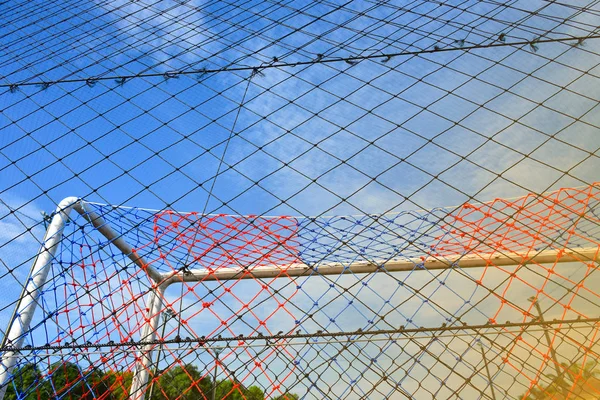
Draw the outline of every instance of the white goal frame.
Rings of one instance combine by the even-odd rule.
[[[11,348],[0,355],[0,399],[4,398],[12,371],[19,356],[19,352],[24,340],[24,333],[28,331],[37,306],[37,299],[45,283],[59,244],[62,240],[64,228],[73,209],[90,223],[113,245],[117,248],[141,269],[145,270],[157,287],[149,293],[147,323],[142,329],[141,342],[151,342],[155,340],[162,304],[162,295],[170,284],[208,280],[256,279],[281,277],[282,267],[277,265],[256,267],[249,271],[241,267],[234,267],[216,270],[200,269],[191,269],[185,272],[175,271],[168,273],[161,273],[146,262],[143,257],[137,255],[123,237],[113,230],[102,217],[90,209],[84,200],[76,197],[69,197],[60,202],[49,224],[41,247],[33,263],[27,284],[15,307],[15,312],[10,321],[1,347]],[[313,274],[336,275],[347,273],[363,274],[385,272],[414,271],[416,264],[427,270],[486,267],[491,262],[496,266],[520,266],[530,262],[547,263],[593,261],[598,253],[598,248],[578,248],[567,250],[544,250],[526,257],[517,253],[503,253],[491,254],[487,260],[480,256],[470,255],[425,259],[417,258],[383,261],[379,263],[362,261],[349,264],[335,263],[325,263],[315,267],[301,263],[289,264],[285,276],[301,277]],[[149,377],[149,369],[152,363],[153,345],[146,345],[139,350],[139,361],[135,367],[129,398],[133,400],[142,400]],[[21,315],[20,324],[16,320],[16,315]]]

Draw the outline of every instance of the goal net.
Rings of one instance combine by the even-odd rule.
[[[405,398],[508,398],[539,393],[571,393],[574,397],[600,393],[599,381],[581,378],[590,361],[598,356],[599,312],[597,265],[600,242],[600,184],[445,208],[372,215],[302,217],[221,215],[109,206],[74,198],[66,199],[48,221],[46,237],[8,327],[3,345],[1,379],[8,398],[190,399]],[[542,313],[538,302],[544,300],[554,304]]]

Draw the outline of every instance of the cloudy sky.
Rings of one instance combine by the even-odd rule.
[[[587,2],[511,1],[504,5],[494,1],[240,1],[137,2],[124,1],[9,2],[0,30],[6,50],[0,57],[0,130],[0,286],[6,295],[0,304],[0,322],[5,326],[44,234],[40,212],[51,213],[63,197],[77,196],[91,202],[140,208],[106,211],[108,220],[136,246],[143,246],[153,234],[153,209],[215,214],[293,216],[298,222],[307,216],[390,214],[401,218],[389,225],[365,218],[366,235],[384,234],[388,246],[401,245],[396,258],[423,250],[405,245],[411,232],[421,239],[457,206],[571,187],[588,186],[597,181],[600,114],[598,110],[599,39],[547,43],[543,41],[595,35],[599,6]],[[271,321],[273,333],[295,329],[294,320],[306,318],[302,332],[454,324],[459,315],[472,324],[483,322],[498,310],[498,299],[474,284],[482,271],[425,271],[379,276],[313,277],[296,281],[285,279],[271,284],[282,292],[259,303],[247,322],[227,333],[251,333],[258,319],[271,315],[279,299],[285,299],[290,313],[277,312]],[[451,338],[453,345],[439,350],[433,342],[424,347],[455,365],[452,372],[422,350],[388,342],[353,345],[346,358],[388,358],[379,369],[360,364],[311,370],[310,359],[332,362],[334,344],[294,351],[270,365],[273,375],[300,359],[294,371],[308,371],[322,377],[306,398],[366,398],[383,371],[405,356],[407,361],[390,379],[419,398],[449,396],[453,392],[442,381],[460,385],[482,363],[473,337]],[[220,321],[239,311],[239,302],[228,295],[217,299],[217,315],[199,311],[198,300],[210,301],[209,289],[224,290],[222,285],[200,284],[181,302],[181,287],[170,288],[166,298],[184,310],[196,336],[214,333]],[[550,281],[541,266],[519,271],[519,278],[547,294],[539,299],[549,317],[566,318],[555,301],[565,286],[583,280],[591,287],[597,277],[586,274],[578,263],[555,267],[559,278]],[[530,310],[532,289],[518,283],[505,284],[506,272],[490,271],[485,285],[518,307]],[[512,396],[524,392],[542,362],[529,360],[532,370],[516,385],[514,369],[500,364],[500,345],[491,346],[492,371]],[[61,247],[61,262],[73,265],[76,246],[85,240],[71,224],[70,237]],[[119,281],[117,270],[126,260],[111,249],[101,255],[111,279]],[[239,282],[231,292],[248,301],[262,291],[255,282]],[[592,315],[596,308],[593,293],[579,294],[575,314]],[[126,308],[128,291],[106,282],[97,293],[113,293],[117,307]],[[490,396],[481,374],[459,397]],[[311,224],[300,222],[299,247],[310,250]],[[401,229],[405,219],[429,214],[433,223]],[[579,226],[597,247],[596,218]],[[381,259],[382,247],[362,244],[366,258]],[[64,281],[93,278],[57,273],[55,287],[64,287]],[[340,225],[331,224],[321,236],[339,241]],[[191,355],[210,365],[210,355]],[[394,391],[381,383],[381,397]],[[240,365],[252,352],[231,361]],[[66,302],[55,297],[47,308]],[[368,322],[381,315],[389,315],[385,321]],[[95,240],[103,240],[90,229],[86,232]],[[438,208],[435,212],[398,213]],[[303,379],[297,389],[307,387],[312,383]],[[565,349],[566,360],[578,351]],[[517,318],[508,311],[501,320]],[[148,283],[138,283],[140,293]],[[572,245],[556,242],[552,247]]]

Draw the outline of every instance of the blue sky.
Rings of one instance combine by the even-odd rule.
[[[598,10],[580,13],[561,25],[558,19],[577,13],[573,8],[544,1],[511,1],[508,8],[491,1],[334,2],[287,1],[197,2],[17,2],[8,2],[0,33],[8,49],[0,58],[1,85],[73,79],[81,81],[52,84],[47,88],[19,85],[14,94],[6,87],[0,98],[0,269],[15,269],[0,280],[0,286],[7,292],[0,319],[6,321],[43,235],[39,212],[51,212],[62,198],[75,195],[90,201],[143,208],[235,214],[314,216],[382,213],[435,208],[589,184],[597,180],[600,114],[598,108],[599,41],[538,44],[538,51],[527,45],[465,51],[459,47],[498,41],[501,32],[507,42],[586,35],[595,28]],[[432,49],[436,46],[457,50],[363,61],[354,65],[343,62],[266,68],[249,80],[251,71],[179,74],[184,71],[230,67],[265,67],[277,61],[291,64],[308,60]],[[338,292],[353,284],[359,277],[339,278],[332,289],[325,279],[297,298],[296,306],[304,311],[315,298],[344,299]],[[465,293],[459,295],[440,290],[450,309],[458,310],[471,291],[462,277],[452,277]],[[414,274],[406,278],[433,297],[427,278]],[[377,287],[391,299],[395,282],[373,278]],[[433,315],[419,314],[424,324],[438,326],[442,320],[434,310]],[[368,304],[380,304],[376,289],[359,295]],[[111,78],[145,73],[159,75],[126,79],[122,85]],[[407,314],[423,303],[416,300],[398,311]],[[339,331],[357,321],[353,314],[339,327]],[[587,1],[568,3],[583,8]],[[527,296],[515,295],[522,302]]]

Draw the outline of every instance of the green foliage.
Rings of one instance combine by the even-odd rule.
[[[211,385],[211,380],[208,378],[202,378],[202,375],[196,366],[189,364],[182,367],[178,366],[162,373],[155,385],[151,400],[190,400],[201,399],[210,393]]]
[[[595,392],[585,388],[591,385],[600,386],[600,371],[596,369],[598,363],[594,361],[589,361],[582,369],[575,365],[568,365],[564,363],[561,364],[564,372],[558,377],[554,374],[546,375],[552,382],[545,387],[534,387],[526,397],[520,396],[526,400],[544,400],[551,399],[560,400],[570,398],[578,398],[587,399],[586,392]]]
[[[263,400],[264,398],[264,394],[262,390],[258,387],[256,386],[253,386],[249,387],[245,394],[247,400]]]
[[[110,394],[109,400],[124,400],[128,399],[128,395],[132,384],[133,376],[133,372],[120,372],[110,371],[105,374],[105,382],[109,388]]]
[[[273,400],[299,400],[299,396],[296,394],[289,393],[285,393],[285,394],[278,396],[272,399]]]
[[[113,371],[103,372],[97,369],[91,369],[83,370],[76,364],[68,362],[53,363],[48,370],[43,372],[34,364],[27,364],[13,371],[14,378],[12,383],[7,389],[4,400],[43,400],[59,398],[67,400],[90,400],[100,398],[106,400],[127,400],[133,377],[133,372],[119,372]],[[213,384],[211,379],[203,375],[195,365],[188,364],[184,366],[178,366],[163,372],[155,382],[151,399],[147,394],[146,400],[182,400],[211,399]],[[215,399],[222,400],[265,400],[265,395],[259,386],[246,387],[238,382],[225,379],[217,381],[215,389]],[[286,392],[273,400],[298,400],[300,396]]]
[[[49,380],[54,392],[63,399],[74,400],[78,399],[87,400],[95,399],[106,395],[110,388],[105,379],[105,375],[100,369],[89,369],[85,371],[81,370],[78,365],[70,362],[59,362],[51,365],[49,372],[50,378]]]
[[[52,391],[48,382],[43,380],[39,368],[34,364],[27,364],[13,371],[14,378],[12,384],[8,385],[4,400],[32,400],[40,398],[49,398]]]
[[[61,362],[52,364],[46,374],[42,374],[37,366],[33,364],[27,364],[13,372],[14,376],[13,384],[8,387],[5,399],[10,400],[48,399],[60,396],[62,399],[71,400],[80,399],[89,400],[101,397],[110,398],[106,395],[110,390],[110,386],[106,380],[103,372],[96,369],[90,369],[84,372],[75,364],[68,362]]]
[[[217,381],[216,394],[215,399],[224,400],[264,400],[264,393],[260,388],[256,386],[252,386],[247,388],[238,383],[234,388],[234,383],[230,380],[223,380]]]

